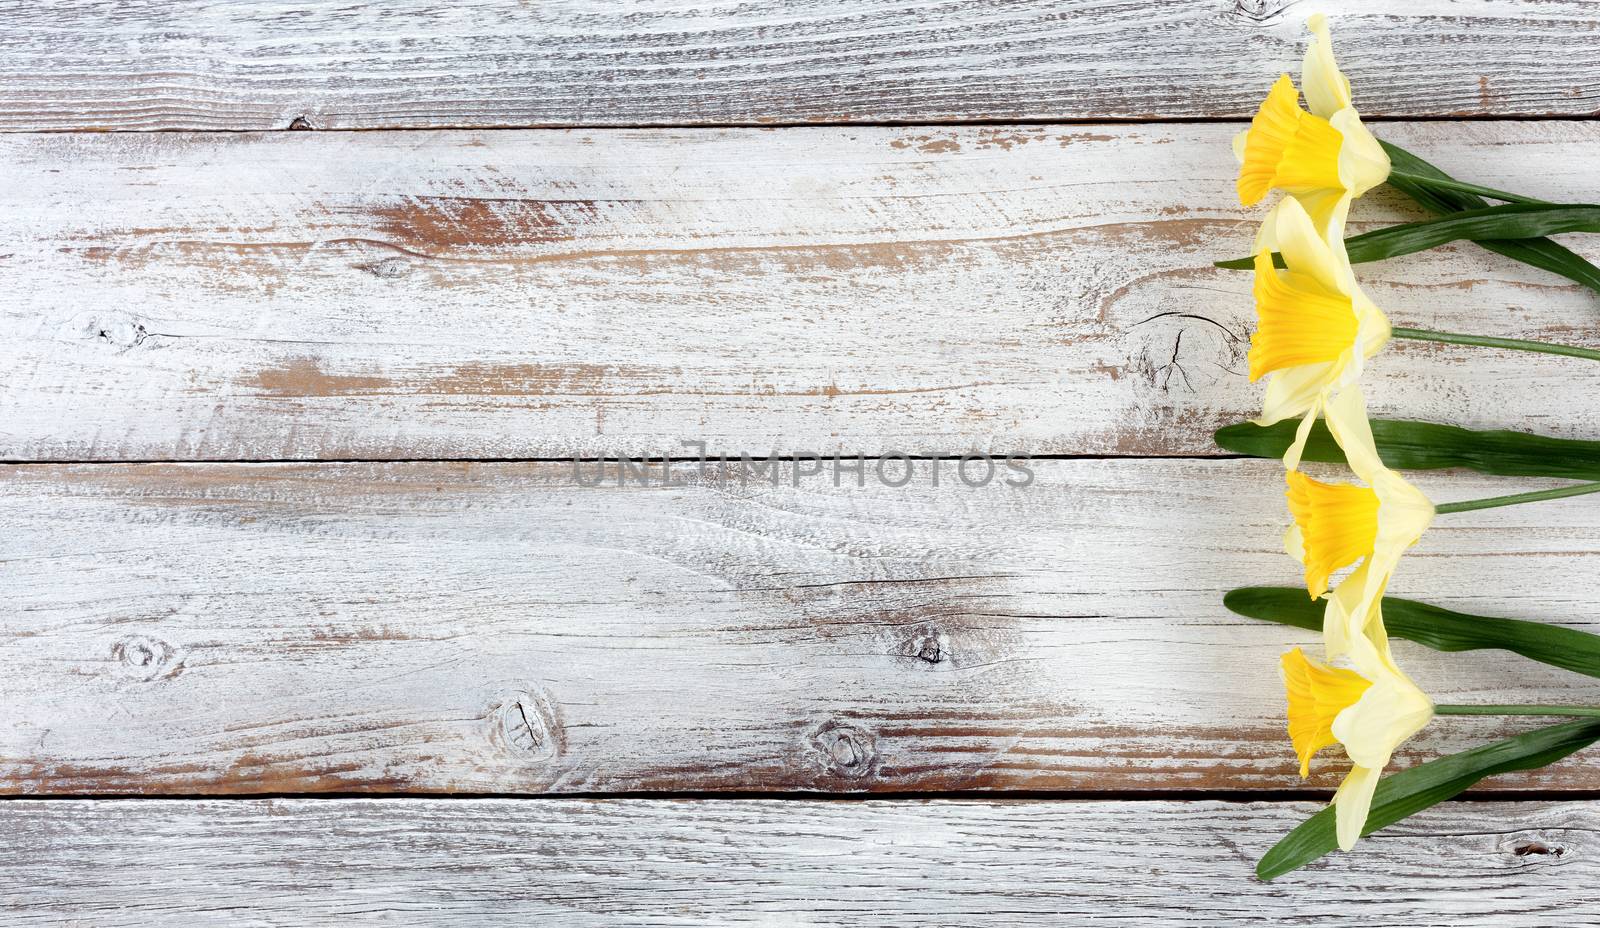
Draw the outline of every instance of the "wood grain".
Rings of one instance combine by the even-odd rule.
[[[23,461],[530,458],[690,453],[681,442],[704,439],[714,451],[916,453],[1209,454],[1211,430],[1260,408],[1243,363],[1252,318],[1249,275],[1210,268],[1210,260],[1247,251],[1259,213],[1236,207],[1228,126],[1178,126],[209,135],[37,135],[0,138],[0,249],[9,292],[0,306],[0,458]],[[1405,343],[1372,363],[1373,406],[1378,413],[1581,436],[1600,434],[1600,407],[1582,401],[1552,410],[1547,397],[1600,394],[1600,367],[1563,359]],[[1361,268],[1368,288],[1400,325],[1600,344],[1594,323],[1600,301],[1543,273],[1467,246]],[[1467,177],[1555,199],[1584,201],[1600,179],[1574,158],[1600,145],[1600,125],[1564,123],[1386,124],[1381,132]],[[1358,205],[1363,224],[1420,215],[1380,195]],[[1575,246],[1600,259],[1591,236]]]
[[[6,28],[0,35],[0,129],[228,129],[670,125],[1048,119],[1248,118],[1278,72],[1299,69],[1307,7],[1282,0],[990,0],[933,4],[908,0],[784,0],[671,4],[641,0],[459,0],[448,5],[362,1],[332,5],[191,0],[38,0],[4,4]],[[1333,15],[1340,53],[1366,113],[1393,116],[1593,116],[1600,111],[1600,67],[1593,54],[1600,17],[1585,0],[1343,0],[1319,7]]]
[[[1254,859],[1318,806],[1306,803],[963,801],[275,800],[0,802],[0,822],[12,847],[6,905],[11,917],[40,925],[144,926],[195,923],[251,926],[371,923],[521,925],[545,917],[565,925],[856,925],[890,926],[1120,924],[1481,926],[1527,923],[1565,924],[1592,907],[1600,810],[1594,802],[1449,803],[1367,838],[1355,854],[1336,856],[1266,885],[1251,878]]]
[[[0,790],[8,793],[547,792],[642,790],[880,791],[996,789],[1280,789],[1301,787],[1283,728],[1277,655],[1312,635],[1230,616],[1219,599],[1233,585],[1294,582],[1293,564],[1277,547],[1284,516],[1274,462],[1113,459],[1033,462],[1033,485],[966,487],[947,461],[936,489],[925,466],[905,488],[782,472],[778,486],[677,467],[682,486],[576,486],[568,464],[28,465],[0,469],[0,568],[8,606],[0,616]],[[1442,516],[1391,590],[1463,609],[1598,629],[1590,605],[1600,599],[1600,508],[1582,501]],[[1592,703],[1596,681],[1493,652],[1446,656],[1402,644],[1401,658],[1438,701]],[[1434,723],[1402,753],[1407,764],[1527,727],[1526,723],[1450,717]],[[1600,774],[1583,755],[1550,769],[1493,781],[1494,788],[1596,789]],[[1422,484],[1441,501],[1491,495],[1533,483],[1433,475]],[[1336,785],[1343,765],[1334,750],[1306,786]]]

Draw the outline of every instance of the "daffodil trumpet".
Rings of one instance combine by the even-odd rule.
[[[1384,181],[1392,170],[1389,156],[1363,124],[1352,102],[1351,85],[1335,61],[1325,15],[1310,16],[1307,27],[1315,34],[1302,63],[1302,86],[1299,92],[1287,74],[1280,76],[1257,111],[1249,128],[1235,137],[1234,148],[1241,167],[1235,188],[1242,205],[1251,206],[1261,201],[1275,188],[1298,200],[1312,218],[1319,235],[1340,237],[1350,202]],[[1302,91],[1309,109],[1301,109],[1299,101]]]
[[[1297,198],[1284,198],[1266,218],[1259,233],[1254,292],[1258,324],[1247,355],[1251,382],[1271,374],[1257,424],[1266,425],[1297,417],[1301,420],[1295,440],[1282,458],[1287,468],[1295,469],[1312,426],[1338,394],[1357,382],[1365,362],[1388,342],[1390,325],[1386,316],[1361,290],[1341,249],[1318,234],[1314,220]],[[1266,257],[1273,249],[1283,253],[1287,267],[1280,271]]]
[[[1418,542],[1435,517],[1435,507],[1421,491],[1382,463],[1377,453],[1360,388],[1352,385],[1326,405],[1326,424],[1356,476],[1367,484],[1325,483],[1292,469],[1286,472],[1286,498],[1293,521],[1284,534],[1284,549],[1303,564],[1306,590],[1312,600],[1328,593],[1334,573],[1358,564],[1327,600],[1324,637],[1330,659],[1349,653],[1354,641],[1375,627],[1381,632],[1379,600],[1403,553]]]

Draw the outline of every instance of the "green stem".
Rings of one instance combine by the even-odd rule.
[[[1564,498],[1600,492],[1600,482],[1593,482],[1574,485],[1555,489],[1492,497],[1437,505],[1436,512],[1440,514],[1463,512]]]
[[[1392,337],[1397,338],[1507,349],[1600,360],[1600,351],[1575,346],[1527,340],[1459,334],[1412,328],[1394,327],[1391,331]]]
[[[1425,187],[1463,192],[1506,202],[1548,205],[1549,201],[1509,193],[1465,182],[1430,175],[1418,174],[1392,169],[1389,175]]]
[[[1563,706],[1528,704],[1512,705],[1455,705],[1443,704],[1434,706],[1435,714],[1442,715],[1481,716],[1494,715],[1541,716],[1591,717],[1600,717],[1600,707],[1578,706]]]

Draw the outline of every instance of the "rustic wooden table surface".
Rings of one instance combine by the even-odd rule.
[[[1279,71],[1297,69],[1308,7],[1281,0],[484,0],[294,3],[283,0],[3,0],[0,10],[0,742],[4,923],[38,925],[558,924],[1189,925],[1578,923],[1596,914],[1600,773],[1592,754],[1485,786],[1270,886],[1250,877],[1255,858],[1329,795],[1337,763],[1301,782],[1285,741],[1275,655],[1311,637],[1231,616],[1219,596],[1238,584],[1290,582],[1274,463],[1218,458],[1209,434],[1258,403],[1244,376],[1250,279],[1208,263],[1246,248],[1257,213],[1236,206],[1229,140]],[[1600,188],[1600,9],[1585,0],[1330,0],[1339,51],[1378,132],[1473,180],[1582,203]],[[1473,512],[1436,527],[1408,565],[1408,589],[1447,606],[1600,630],[1600,507],[1576,504]],[[1558,359],[1406,343],[1373,372],[1374,413],[1600,436],[1600,373]],[[1467,245],[1364,271],[1374,297],[1409,325],[1599,344],[1593,296]],[[1403,652],[1428,690],[1448,702],[1592,699],[1591,681],[1514,658]],[[582,485],[569,459],[694,453],[693,440],[718,453],[792,456],[776,486],[676,462],[673,485]],[[808,454],[896,454],[928,457],[904,488],[813,474]],[[1484,718],[1430,727],[1401,753],[1403,765],[1527,726]],[[1033,455],[1031,487],[962,485],[952,455]],[[1423,483],[1439,500],[1504,493],[1504,482],[1433,473]],[[1419,215],[1389,195],[1362,203],[1366,223]]]

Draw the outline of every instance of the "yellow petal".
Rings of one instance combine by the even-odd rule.
[[[1246,135],[1237,191],[1242,204],[1248,206],[1260,202],[1271,188],[1344,189],[1340,174],[1339,153],[1342,143],[1340,133],[1325,119],[1310,114],[1299,108],[1297,91],[1286,73],[1274,85],[1255,116]]]
[[[1329,666],[1307,656],[1297,647],[1282,656],[1280,667],[1287,697],[1288,733],[1300,763],[1301,777],[1309,776],[1309,761],[1316,752],[1336,742],[1332,725],[1340,713],[1356,703],[1371,684],[1357,673]]]
[[[1352,849],[1360,837],[1369,814],[1374,793],[1382,771],[1356,766],[1349,773],[1337,791],[1333,800],[1336,817],[1336,835],[1339,847],[1346,851]]]
[[[1378,497],[1371,489],[1347,484],[1330,484],[1312,479],[1297,471],[1288,471],[1286,475],[1288,505],[1295,522],[1301,530],[1305,554],[1305,577],[1309,594],[1315,599],[1327,591],[1329,578],[1333,573],[1370,555],[1377,537],[1378,525]]]
[[[1332,364],[1354,350],[1359,332],[1359,321],[1350,298],[1321,286],[1311,275],[1279,272],[1274,267],[1270,254],[1264,251],[1256,256],[1254,292],[1258,321],[1248,354],[1251,382],[1272,371],[1312,364]]]
[[[1307,25],[1314,37],[1306,52],[1302,67],[1302,82],[1305,98],[1312,114],[1329,119],[1334,113],[1351,105],[1350,82],[1338,68],[1333,51],[1326,15],[1317,14],[1308,18]]]

